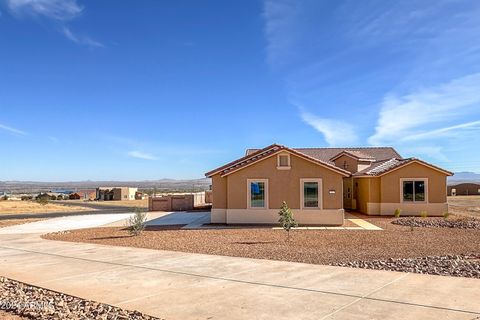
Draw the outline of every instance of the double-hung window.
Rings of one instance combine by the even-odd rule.
[[[268,209],[268,179],[248,179],[247,182],[247,207],[250,209]]]
[[[401,179],[402,193],[402,198],[403,202],[427,202],[427,179]]]
[[[301,203],[300,205],[301,209],[322,209],[322,179],[300,179],[300,199]]]

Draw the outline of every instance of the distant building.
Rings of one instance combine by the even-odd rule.
[[[123,187],[100,187],[96,189],[96,200],[104,201],[119,200],[136,200],[136,194],[139,188]]]
[[[447,192],[449,196],[471,195],[480,195],[480,184],[470,183],[462,183],[460,184],[452,185],[447,187]]]
[[[95,200],[97,197],[97,193],[96,189],[86,189],[84,190],[77,190],[76,192],[72,193],[69,195],[69,199],[74,200]]]

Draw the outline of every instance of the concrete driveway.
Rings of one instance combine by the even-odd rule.
[[[136,309],[149,314],[170,319],[386,319],[480,319],[480,280],[358,269],[264,260],[118,247],[100,245],[42,240],[37,233],[24,234],[25,226],[17,226],[19,233],[12,232],[14,227],[6,234],[0,231],[0,274],[10,278],[58,291],[130,309]]]

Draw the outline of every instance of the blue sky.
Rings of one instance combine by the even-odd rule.
[[[396,147],[404,156],[416,156],[454,171],[480,171],[480,1],[397,1],[156,1],[0,0],[0,180],[38,180],[47,181],[92,180],[123,180],[202,177],[204,172],[242,155],[247,147],[262,147],[275,142],[294,147],[310,147],[388,145]]]

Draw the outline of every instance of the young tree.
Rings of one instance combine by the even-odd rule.
[[[144,209],[137,207],[133,216],[130,217],[127,221],[127,226],[131,235],[136,236],[140,235],[145,228],[146,226],[146,222],[147,214]]]
[[[287,232],[287,241],[291,240],[290,239],[290,232],[291,228],[299,226],[298,225],[298,224],[295,220],[292,212],[285,201],[283,201],[279,214],[280,217],[278,221],[282,224],[283,229]]]

